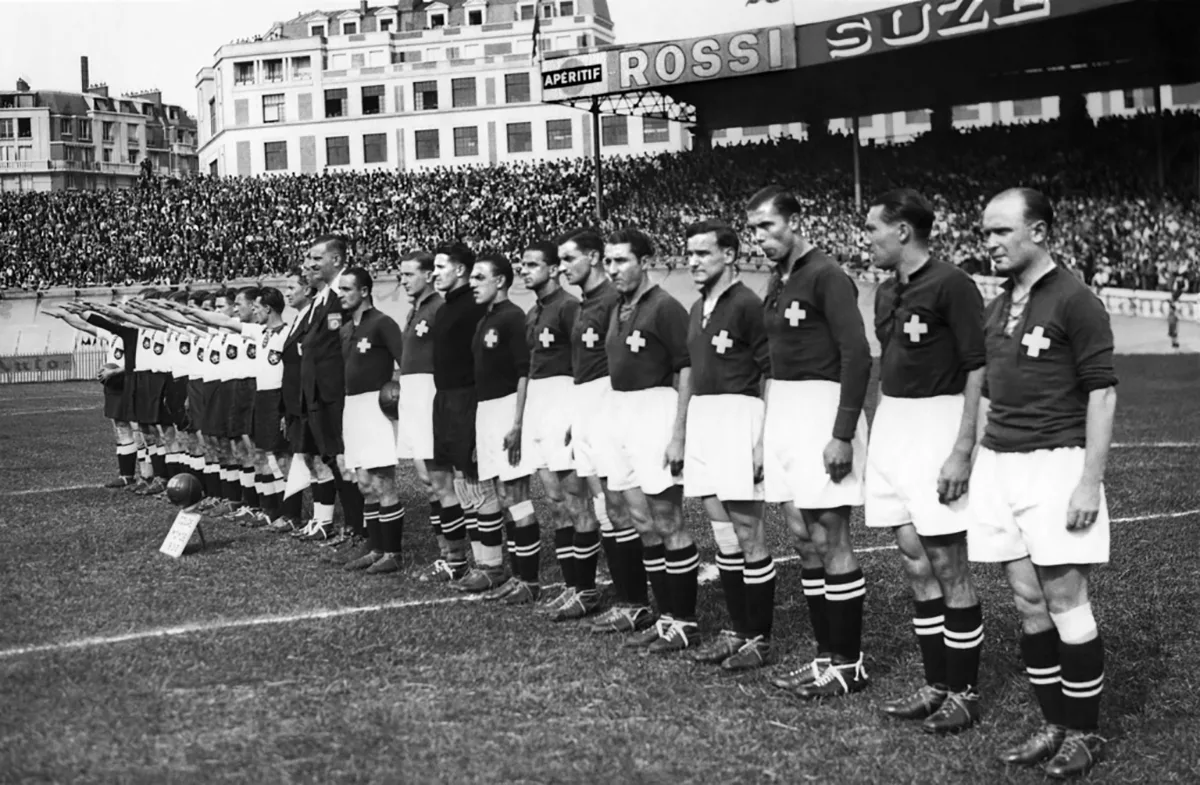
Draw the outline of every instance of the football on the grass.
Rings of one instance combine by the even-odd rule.
[[[380,389],[379,396],[379,405],[383,413],[390,419],[394,421],[398,419],[398,401],[400,386],[397,381],[393,380],[388,382]]]
[[[193,474],[187,473],[176,474],[168,483],[166,492],[168,499],[174,504],[180,507],[188,507],[200,501],[204,495],[201,483]]]

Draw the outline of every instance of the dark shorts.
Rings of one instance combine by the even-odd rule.
[[[303,418],[307,432],[303,438],[304,446],[313,448],[308,454],[317,455],[324,459],[328,460],[344,453],[344,446],[342,436],[342,422],[345,399],[330,403],[324,403],[319,406],[308,408]]]
[[[192,427],[196,430],[208,434],[208,417],[219,385],[219,381],[202,381],[199,384],[198,396],[193,400],[189,400],[189,405],[191,409],[190,417],[192,422]]]
[[[211,397],[208,401],[203,430],[205,434],[218,438],[228,438],[227,428],[228,428],[229,413],[232,402],[234,390],[234,381],[218,381]]]
[[[166,415],[172,425],[180,429],[186,429],[188,422],[187,402],[188,392],[188,377],[171,377],[167,382],[164,394],[164,404],[166,411]]]
[[[205,382],[197,378],[189,378],[186,392],[187,398],[187,411],[188,419],[186,430],[192,432],[200,430],[203,416],[205,392]]]
[[[433,464],[455,468],[473,479],[477,474],[477,468],[473,456],[476,444],[476,434],[475,425],[477,405],[477,396],[473,387],[445,390],[436,390],[433,403]]]
[[[257,391],[255,395],[254,404],[252,439],[257,448],[272,453],[279,453],[284,451],[285,447],[283,434],[280,427],[280,390]]]
[[[134,407],[135,418],[138,423],[153,424],[169,424],[164,410],[163,399],[169,374],[154,372],[143,371],[135,372]]]
[[[232,390],[225,435],[232,439],[240,439],[243,435],[253,435],[253,413],[256,389],[256,383],[254,378],[234,380],[230,382]]]
[[[104,417],[119,422],[130,422],[134,417],[133,384],[122,384],[123,375],[114,377],[114,381],[104,384]]]
[[[315,450],[315,445],[306,442],[306,437],[311,436],[301,416],[286,415],[285,420],[286,439],[288,447],[293,454],[312,454],[311,450]]]

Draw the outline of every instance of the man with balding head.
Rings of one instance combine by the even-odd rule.
[[[970,479],[969,555],[972,561],[1003,563],[1022,622],[1021,653],[1045,723],[1027,739],[999,756],[1004,763],[1030,765],[1049,759],[1044,771],[1056,779],[1082,775],[1096,763],[1104,742],[1097,734],[1104,677],[1104,651],[1088,596],[1090,566],[1107,562],[1109,555],[1109,520],[1103,485],[1116,402],[1112,328],[1104,305],[1082,281],[1056,264],[1048,249],[1055,213],[1045,195],[1031,189],[1011,189],[991,199],[983,214],[983,232],[997,273],[1009,279],[985,313],[986,370],[979,413],[982,436]]]

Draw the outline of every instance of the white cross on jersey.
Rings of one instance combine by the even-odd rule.
[[[1027,347],[1027,352],[1028,356],[1035,358],[1039,357],[1041,351],[1050,349],[1051,343],[1050,339],[1044,336],[1044,327],[1038,326],[1023,337],[1021,343]]]
[[[592,327],[589,327],[585,333],[581,337],[581,339],[585,344],[589,350],[594,349],[596,344],[599,339],[599,336]]]
[[[498,335],[494,329],[490,329],[485,335],[484,342],[488,349],[494,348],[498,341]]]
[[[712,337],[711,342],[716,349],[717,354],[725,354],[728,349],[732,348],[734,343],[730,338],[727,330],[721,330],[719,334]]]
[[[913,314],[908,322],[902,328],[905,333],[907,333],[912,343],[918,343],[922,335],[926,334],[929,329],[928,325],[921,322],[919,316]]]
[[[805,320],[807,316],[806,310],[800,308],[799,301],[792,301],[788,308],[783,314],[792,327],[798,327],[800,321]]]
[[[415,333],[418,337],[422,337],[429,332],[429,328],[426,320],[422,320],[416,325],[415,329]]]
[[[360,354],[364,354],[372,348],[372,345],[368,338],[364,337],[358,342],[357,347]]]
[[[641,335],[640,330],[635,330],[631,335],[627,337],[626,342],[632,352],[637,353],[646,346],[646,341]]]
[[[555,336],[550,332],[548,328],[544,328],[538,339],[542,344],[544,349],[548,349],[553,344]]]

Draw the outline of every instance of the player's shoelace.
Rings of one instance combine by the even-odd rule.
[[[967,704],[967,699],[971,696],[967,693],[950,693],[945,696],[944,701],[935,713],[931,716],[931,720],[941,720],[948,719],[956,710],[961,710],[964,715],[970,716],[970,710]]]
[[[758,635],[745,641],[738,649],[737,655],[753,653],[760,653],[760,648],[764,643],[764,636]]]
[[[1093,740],[1103,742],[1104,740],[1097,736],[1090,734],[1069,734],[1063,741],[1055,757],[1062,757],[1069,758],[1074,756],[1077,750],[1082,750],[1086,756],[1089,764],[1094,763],[1093,754],[1089,742]]]

